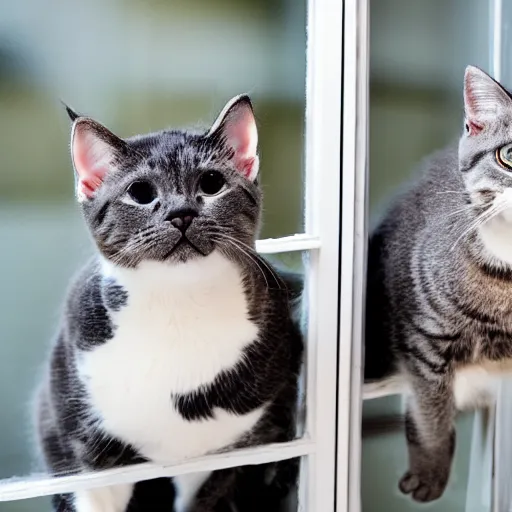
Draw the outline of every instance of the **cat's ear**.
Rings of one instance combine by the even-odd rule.
[[[465,72],[464,85],[465,127],[466,132],[470,135],[475,135],[481,132],[487,124],[499,117],[501,110],[512,108],[512,101],[506,90],[497,82],[487,74],[478,68],[473,66],[468,66]]]
[[[251,181],[255,180],[257,176],[259,168],[259,158],[257,153],[258,139],[258,135],[255,117],[250,99],[247,95],[243,94],[235,97],[228,102],[212,126],[207,135],[209,137],[216,137],[229,148],[233,150],[233,161],[237,170],[246,178]]]
[[[72,128],[71,145],[71,151],[73,163],[77,179],[76,192],[78,200],[82,202],[92,198],[103,182],[107,173],[113,170],[116,157],[125,151],[125,142],[99,123],[87,117],[80,117],[75,120]]]

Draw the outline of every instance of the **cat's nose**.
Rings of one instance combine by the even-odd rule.
[[[191,224],[193,220],[197,215],[195,212],[175,212],[168,215],[166,219],[172,225],[183,233],[186,231]]]

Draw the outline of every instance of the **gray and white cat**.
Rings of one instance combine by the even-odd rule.
[[[478,68],[468,67],[465,74],[464,91],[465,125],[459,144],[433,155],[424,162],[420,177],[397,199],[371,237],[369,251],[366,336],[365,378],[369,380],[388,376],[397,371],[403,375],[411,392],[406,414],[406,432],[409,454],[409,468],[399,483],[401,491],[412,495],[414,500],[426,502],[439,498],[447,485],[455,446],[454,418],[457,408],[483,404],[497,374],[511,367],[512,349],[512,97],[503,87]]]
[[[56,474],[95,470],[144,461],[167,463],[203,454],[255,444],[286,441],[294,438],[298,377],[302,353],[302,336],[292,317],[293,300],[300,294],[254,251],[261,215],[261,193],[258,183],[257,130],[250,99],[242,94],[229,102],[208,132],[167,131],[121,139],[97,122],[67,109],[73,122],[71,149],[76,178],[76,195],[97,248],[97,255],[83,270],[70,288],[60,330],[52,351],[46,376],[38,396],[38,434],[47,469]],[[296,481],[298,464],[292,461],[199,474],[85,491],[54,497],[54,510],[79,512],[170,511],[182,512],[277,511]]]

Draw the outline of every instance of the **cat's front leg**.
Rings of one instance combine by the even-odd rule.
[[[409,469],[402,478],[399,485],[401,491],[406,494],[411,494],[414,500],[420,502],[428,502],[439,498],[445,490],[450,473],[455,446],[455,437],[454,420],[455,412],[451,374],[442,370],[442,366],[430,365],[424,360],[412,363],[409,373],[412,385],[413,393],[408,402],[406,417],[406,434],[409,456]]]
[[[124,484],[114,486],[98,488],[76,492],[72,499],[73,507],[76,512],[125,512],[131,499],[133,488],[133,484]]]
[[[299,470],[299,458],[254,466],[247,466],[215,471],[206,479],[191,502],[184,506],[180,506],[181,499],[176,500],[176,512],[232,512],[236,510],[242,512],[276,512],[285,510],[285,505],[297,483]],[[174,480],[179,490],[183,482],[178,478]]]
[[[55,495],[53,498],[53,509],[56,512],[126,512],[132,495],[133,485],[129,484],[120,485],[81,491],[71,494]]]
[[[183,482],[183,478],[178,477],[174,479],[178,489],[178,496],[175,505],[176,512],[231,512],[233,508],[234,488],[236,484],[238,468],[230,468],[222,470],[213,471],[202,484],[195,494],[195,496],[189,496],[186,504],[180,496],[186,488],[191,479],[187,477],[188,482]]]

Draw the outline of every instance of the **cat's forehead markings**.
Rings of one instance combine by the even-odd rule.
[[[167,155],[169,152],[169,146],[164,144],[161,142],[158,144],[153,146],[150,151],[150,155],[149,159],[153,160],[157,166],[162,164],[162,160],[167,159]]]
[[[207,168],[216,160],[216,156],[217,155],[212,152],[208,153],[203,154],[198,166],[200,168],[205,169],[203,168]]]

